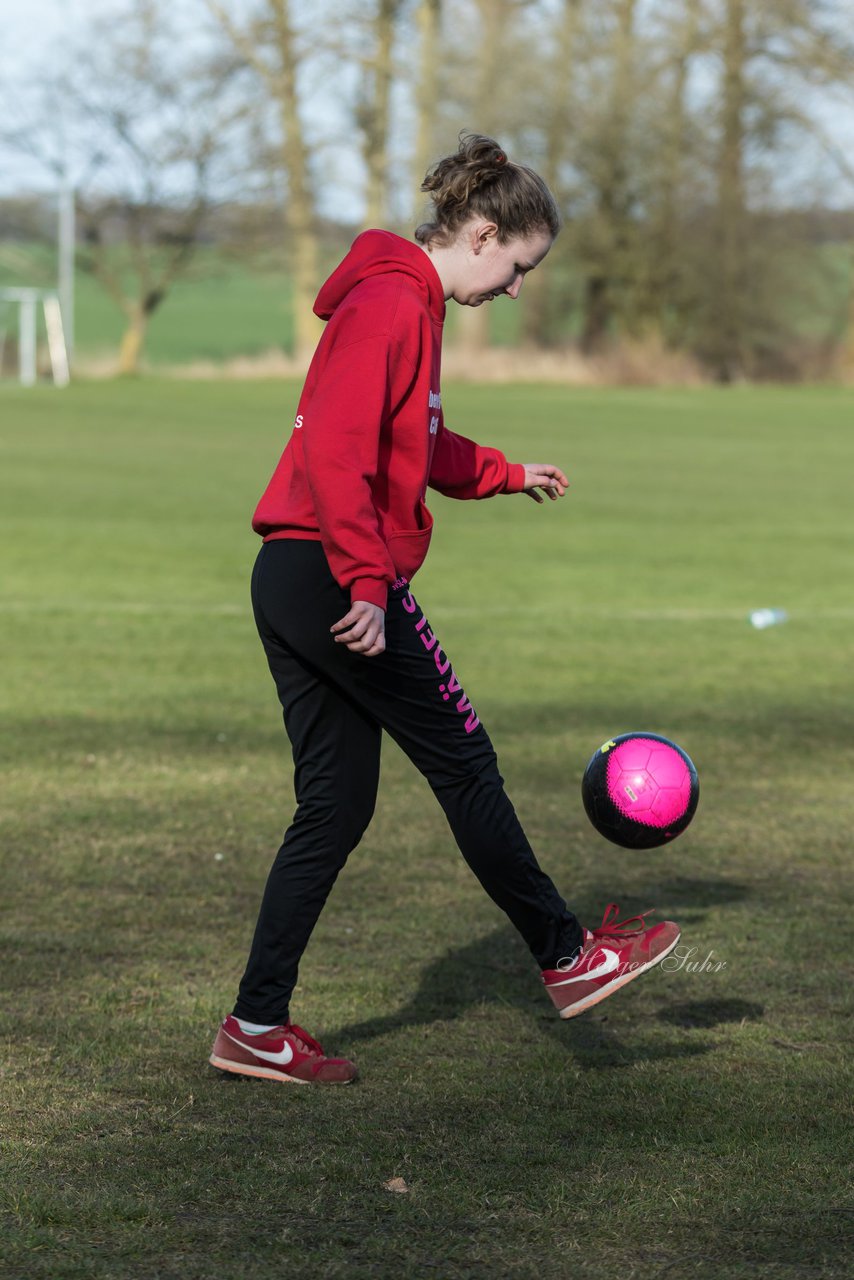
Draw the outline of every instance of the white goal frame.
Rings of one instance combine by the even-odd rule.
[[[59,387],[66,387],[70,381],[69,357],[58,292],[33,288],[2,288],[0,292],[0,303],[18,304],[18,333],[19,343],[18,356],[19,380],[22,386],[34,386],[37,380],[37,314],[40,303],[43,311],[53,383]],[[0,367],[6,335],[5,329],[0,328]]]

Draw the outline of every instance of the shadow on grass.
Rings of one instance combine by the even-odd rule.
[[[677,734],[693,748],[693,736],[704,741],[707,753],[718,738],[752,758],[764,758],[770,741],[778,753],[849,746],[851,738],[851,716],[847,706],[781,704],[777,696],[765,702],[755,692],[751,704],[721,702],[704,715],[677,702],[671,708],[659,698],[653,707],[645,703],[578,707],[571,730],[571,745],[555,750],[548,745],[555,738],[565,744],[568,732],[566,702],[561,701],[525,706],[524,714],[516,704],[493,702],[487,726],[501,758],[514,759],[514,772],[520,786],[529,781],[539,791],[566,792],[568,764],[577,768],[578,779],[597,742],[586,728],[587,724],[643,727]],[[177,705],[168,693],[152,697],[145,708],[115,705],[114,714],[68,712],[38,715],[10,709],[5,718],[7,746],[0,747],[0,762],[19,767],[52,765],[61,760],[73,762],[92,754],[104,757],[131,756],[154,763],[214,760],[240,762],[263,755],[282,762],[283,770],[288,771],[288,743],[273,701],[262,702],[254,715],[243,700],[235,703],[222,696],[208,713],[200,711],[198,699]],[[539,744],[533,752],[522,756],[512,747],[520,732],[531,734]],[[698,748],[696,761],[702,780],[705,761]],[[767,748],[756,757],[757,742]],[[383,751],[395,750],[386,738]]]
[[[644,889],[644,904],[638,909],[645,910],[648,905],[658,909],[658,918],[673,918],[683,927],[696,924],[703,920],[709,910],[741,902],[753,894],[756,888],[738,881],[679,876],[649,882]]]
[[[340,1027],[329,1036],[338,1044],[349,1047],[407,1028],[451,1021],[480,1006],[494,1004],[517,1009],[528,1019],[536,1021],[543,1035],[561,1047],[582,1069],[597,1070],[628,1067],[640,1061],[697,1056],[709,1052],[712,1045],[677,1041],[662,1044],[659,1038],[636,1039],[630,1045],[621,1039],[599,1007],[567,1023],[559,1019],[539,989],[538,977],[520,962],[519,941],[512,929],[503,926],[470,944],[450,950],[425,968],[418,989],[406,1005],[389,1014]]]
[[[726,1023],[743,1023],[747,1021],[759,1021],[764,1015],[764,1005],[737,999],[719,999],[715,1000],[687,1002],[675,1005],[656,1014],[659,1021],[675,1026],[686,1028],[710,1029]]]
[[[165,702],[152,704],[149,714],[107,716],[64,714],[37,716],[8,714],[5,722],[8,732],[0,751],[0,763],[16,767],[54,768],[57,763],[73,765],[85,762],[87,756],[132,758],[155,765],[192,761],[198,765],[214,762],[242,762],[247,758],[255,758],[260,751],[281,758],[286,768],[288,743],[274,712],[257,723],[238,720],[229,708],[207,717],[176,709]]]
[[[781,703],[777,690],[764,694],[752,688],[749,703],[737,700],[740,689],[732,700],[722,697],[713,704],[700,706],[687,699],[681,689],[669,699],[656,689],[655,701],[631,703],[624,699],[612,704],[580,703],[574,706],[572,728],[576,741],[586,733],[584,725],[620,726],[619,732],[651,731],[687,737],[683,745],[690,751],[692,738],[721,735],[747,753],[758,743],[767,744],[771,740],[782,751],[803,752],[808,745],[820,748],[849,745],[851,737],[851,714],[844,701],[834,705],[824,702],[817,708],[797,702]],[[543,742],[550,737],[565,739],[568,730],[566,701],[558,700],[525,708],[524,723],[534,725]],[[520,711],[516,705],[497,703],[492,707],[487,726],[501,753],[501,743],[511,741],[520,728]],[[547,777],[551,768],[562,786],[565,763],[559,753],[548,758],[544,752],[536,768]],[[590,756],[600,743],[589,739],[579,754]],[[704,759],[698,750],[695,760],[702,779]]]
[[[418,989],[408,1004],[389,1015],[343,1026],[334,1033],[341,1043],[351,1044],[371,1040],[404,1027],[419,1026],[455,1019],[470,1009],[488,1002],[517,1008],[529,1017],[540,1017],[544,1034],[560,1041],[582,1067],[592,1069],[622,1067],[647,1059],[694,1056],[708,1052],[712,1046],[681,1041],[668,1044],[641,1042],[626,1046],[608,1024],[608,1016],[600,1006],[568,1023],[557,1020],[538,988],[538,977],[520,963],[519,939],[512,929],[503,925],[482,938],[447,952],[424,969]],[[677,877],[650,885],[648,902],[661,902],[680,921],[701,921],[707,909],[741,901],[753,892],[747,885],[730,880]],[[686,1003],[657,1015],[660,1022],[679,1027],[705,1027],[762,1016],[763,1008],[743,1001],[721,1001]],[[593,920],[608,894],[589,889],[578,908],[582,920]],[[625,918],[637,909],[634,904],[620,914]]]

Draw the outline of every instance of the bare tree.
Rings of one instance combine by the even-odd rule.
[[[533,94],[526,104],[528,117],[542,119],[542,154],[539,169],[561,207],[566,208],[571,197],[570,176],[578,119],[578,69],[585,52],[580,40],[584,21],[584,0],[560,0],[556,10],[548,19],[540,38],[544,52],[529,54],[526,60],[532,71],[530,78]],[[553,285],[556,264],[566,265],[565,236],[552,252],[551,270],[534,272],[527,280],[521,297],[523,337],[532,345],[545,347],[556,340],[558,325],[554,307],[561,301],[561,290]]]
[[[137,372],[150,319],[191,262],[211,204],[212,183],[223,193],[227,133],[236,114],[225,93],[228,76],[224,68],[213,69],[194,54],[180,55],[176,29],[159,0],[131,0],[124,13],[86,25],[74,47],[53,56],[64,61],[64,70],[35,95],[22,95],[8,110],[5,140],[40,158],[46,169],[75,186],[81,237],[77,264],[94,275],[126,318],[117,367],[124,373]]]
[[[362,61],[361,82],[356,111],[356,122],[362,134],[364,159],[367,177],[366,190],[366,226],[380,226],[387,224],[390,215],[389,146],[391,99],[394,70],[393,54],[398,22],[403,8],[403,0],[377,0],[375,11],[370,21],[370,51]]]
[[[418,0],[416,19],[418,50],[415,96],[416,114],[416,131],[414,151],[414,191],[418,190],[434,157],[434,141],[439,93],[438,70],[440,62],[440,40],[443,0]]]
[[[750,55],[747,28],[747,0],[725,0],[721,38],[722,76],[720,99],[720,133],[717,160],[717,250],[718,272],[716,342],[715,358],[721,378],[728,380],[738,372],[742,356],[743,320],[742,303],[745,280],[746,214],[744,156],[747,129],[746,110],[748,95],[747,70]]]
[[[630,132],[639,86],[637,71],[637,0],[614,0],[610,28],[602,54],[606,68],[607,86],[600,116],[587,138],[584,160],[585,173],[592,190],[594,209],[586,221],[583,311],[581,343],[583,351],[597,351],[608,337],[618,306],[617,294],[624,284],[632,254],[636,223],[632,217],[635,192]]]
[[[706,286],[710,301],[701,350],[724,382],[754,370],[761,343],[767,348],[782,340],[779,297],[793,287],[783,267],[782,245],[774,255],[774,228],[758,208],[763,186],[796,132],[816,135],[820,131],[806,104],[811,86],[849,82],[854,73],[854,39],[845,21],[847,4],[811,3],[806,0],[721,0],[711,31],[713,46],[719,53],[722,70],[716,111],[715,196],[713,254],[714,274]]]
[[[810,4],[803,0],[676,0],[643,12],[635,0],[616,0],[588,13],[575,42],[577,80],[573,137],[575,180],[563,193],[570,221],[568,240],[583,278],[582,346],[593,352],[610,336],[658,330],[674,344],[691,347],[723,380],[775,366],[776,355],[793,342],[782,300],[803,288],[789,268],[791,225],[775,215],[774,202],[786,168],[780,162],[797,133],[806,138],[818,130],[810,114],[810,85],[841,83],[854,67],[841,3]],[[693,60],[703,59],[703,79],[690,81]]]
[[[708,47],[703,24],[703,0],[679,0],[659,10],[655,44],[662,49],[657,81],[652,87],[659,107],[650,123],[656,145],[644,190],[647,230],[639,260],[640,274],[637,302],[641,317],[667,341],[678,341],[680,327],[671,321],[683,288],[686,227],[690,205],[704,192],[697,142],[698,134],[688,96],[688,86],[692,63]]]
[[[255,17],[244,23],[239,22],[227,6],[217,0],[205,0],[206,5],[227,36],[237,58],[258,77],[275,109],[278,127],[278,161],[286,182],[285,224],[294,284],[294,324],[296,356],[304,361],[312,354],[320,332],[320,325],[312,310],[319,279],[319,248],[315,198],[311,173],[311,155],[297,80],[306,55],[296,30],[290,0],[262,0]]]
[[[150,320],[164,302],[171,288],[190,262],[207,209],[207,200],[200,193],[189,207],[174,212],[156,203],[149,204],[118,199],[78,196],[78,209],[83,241],[77,255],[79,265],[94,275],[125,316],[125,328],[120,344],[117,369],[120,374],[134,374],[138,371]]]
[[[468,73],[460,87],[459,95],[460,107],[471,131],[496,137],[503,141],[510,135],[515,114],[513,110],[515,79],[514,63],[508,51],[517,32],[517,19],[525,7],[524,0],[473,0],[469,21],[472,27],[473,37],[467,53]],[[490,312],[487,307],[463,309],[457,318],[458,345],[474,356],[488,346],[490,334]]]
[[[239,168],[264,195],[253,216],[267,227],[284,207],[284,241],[294,281],[296,349],[302,359],[312,351],[321,327],[311,311],[320,275],[320,221],[316,188],[332,140],[362,160],[359,196],[332,176],[328,188],[342,206],[364,203],[368,222],[387,225],[404,198],[390,156],[405,149],[404,168],[416,189],[430,163],[453,147],[461,129],[492,134],[543,174],[557,196],[567,224],[548,266],[527,282],[520,309],[525,339],[544,345],[577,324],[582,345],[592,353],[615,338],[653,331],[698,355],[722,379],[774,370],[793,334],[789,302],[798,286],[789,246],[803,244],[806,222],[780,217],[792,141],[821,138],[812,106],[822,91],[854,82],[853,0],[480,0],[322,0],[311,12],[295,0],[189,0],[168,12],[165,0],[126,0],[128,17],[88,38],[52,99],[29,117],[7,92],[0,131],[77,180],[84,240],[80,256],[128,318],[121,364],[135,368],[150,319],[190,263],[205,228],[237,227],[234,216],[211,222],[212,199],[222,200]],[[458,338],[474,353],[485,347],[500,311],[481,307],[456,314]],[[176,38],[177,22],[207,16],[217,41]],[[232,128],[244,130],[241,157],[230,140]],[[245,252],[245,236],[232,231],[235,252]],[[816,275],[815,255],[799,258]]]

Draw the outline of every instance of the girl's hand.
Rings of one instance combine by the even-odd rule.
[[[569,480],[558,467],[548,464],[532,464],[523,464],[525,471],[525,492],[538,503],[542,503],[543,499],[535,489],[542,488],[551,500],[556,500],[557,496],[563,497],[569,486]]]
[[[362,654],[369,657],[381,654],[385,649],[385,638],[384,634],[385,612],[381,607],[366,601],[353,601],[349,612],[330,629],[334,636],[335,643],[343,643],[353,652]]]

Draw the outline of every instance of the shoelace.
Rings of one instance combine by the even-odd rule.
[[[610,902],[606,907],[601,924],[590,931],[595,938],[600,938],[612,936],[619,938],[641,933],[645,929],[644,917],[656,910],[653,908],[624,920],[612,919],[612,915],[619,916],[619,905]],[[637,928],[630,927],[637,921]]]
[[[325,1056],[322,1048],[318,1041],[317,1041],[296,1024],[288,1023],[285,1029],[296,1038],[301,1041],[302,1045],[310,1052],[315,1052],[321,1056]]]

